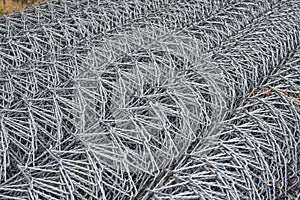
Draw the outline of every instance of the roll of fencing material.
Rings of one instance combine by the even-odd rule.
[[[199,199],[300,199],[300,140],[299,136],[300,106],[300,1],[260,0],[198,0],[192,1],[144,0],[67,1],[63,0],[45,3],[13,14],[0,16],[0,128],[0,199]]]

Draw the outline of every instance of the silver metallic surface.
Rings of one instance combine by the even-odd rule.
[[[0,199],[47,199],[51,200],[104,199],[133,199],[300,199],[300,1],[294,0],[175,0],[92,0],[88,1],[62,0],[42,4],[12,15],[0,16]]]

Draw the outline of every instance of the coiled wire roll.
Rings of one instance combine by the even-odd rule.
[[[247,1],[237,0],[233,1],[84,1],[64,1],[47,3],[10,16],[1,17],[0,33],[1,97],[0,198],[5,199],[254,199],[299,198],[299,127],[298,123],[299,99],[298,63],[300,5],[298,1]]]

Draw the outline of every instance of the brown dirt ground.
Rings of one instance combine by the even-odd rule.
[[[44,0],[0,0],[0,14],[10,14],[14,12],[12,11],[19,10],[24,10],[26,7],[31,6],[37,5],[41,2],[46,1]]]

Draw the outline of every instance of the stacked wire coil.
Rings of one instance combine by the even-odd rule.
[[[274,0],[179,0],[175,1],[163,0],[83,0],[61,0],[42,4],[12,15],[0,16],[0,158],[0,199],[149,199],[300,199],[300,1]]]

